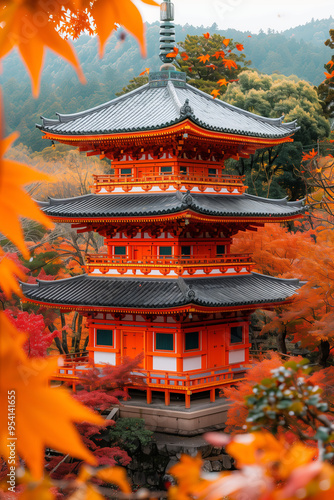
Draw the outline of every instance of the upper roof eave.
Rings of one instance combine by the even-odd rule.
[[[90,109],[70,114],[56,113],[58,120],[42,117],[42,124],[37,124],[37,127],[46,133],[57,137],[76,136],[82,137],[146,132],[163,129],[172,125],[178,124],[188,119],[205,130],[237,136],[248,136],[256,138],[281,139],[291,136],[298,129],[295,121],[287,123],[282,123],[283,117],[275,118],[267,118],[236,107],[219,99],[214,99],[204,92],[188,84],[183,89],[175,88],[172,82],[168,80],[167,93],[161,93],[161,88],[152,88],[147,84],[117,98]],[[149,102],[156,98],[161,111],[152,108],[149,112],[146,106],[142,106],[137,99],[138,94],[142,94],[141,102]],[[125,113],[124,118],[121,112],[118,116],[116,112],[119,103],[123,112],[128,107],[140,108],[135,118]],[[191,112],[185,115],[180,105],[189,99],[194,101],[194,105],[190,106]],[[92,118],[88,124],[86,117],[91,115]],[[209,120],[212,115],[216,116],[216,120]],[[122,118],[111,118],[114,115]],[[88,127],[93,122],[92,129]],[[138,118],[143,116],[144,120]],[[154,93],[160,90],[160,93]]]

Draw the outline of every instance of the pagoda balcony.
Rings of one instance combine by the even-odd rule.
[[[98,175],[94,175],[94,183],[92,187],[95,194],[101,193],[102,194],[114,192],[138,192],[181,191],[206,192],[239,195],[244,193],[247,186],[244,185],[245,176],[216,175],[214,176],[190,175],[184,175],[181,173],[172,175],[150,175],[141,177],[123,176],[117,176],[110,174]]]
[[[170,405],[170,393],[183,394],[185,397],[185,407],[190,409],[190,396],[195,393],[205,391],[210,391],[210,398],[211,402],[215,402],[215,390],[221,388],[226,385],[244,380],[247,368],[243,366],[236,367],[230,366],[219,366],[214,369],[206,369],[194,370],[191,372],[167,372],[163,370],[153,370],[137,369],[133,374],[137,380],[130,388],[140,389],[146,391],[147,404],[152,403],[152,391],[161,391],[165,392],[165,405]],[[56,381],[64,381],[71,385],[73,392],[76,392],[76,385],[80,386],[90,366],[90,363],[70,361],[66,358],[64,364],[58,368],[50,379]],[[98,367],[103,365],[93,365]]]
[[[231,254],[212,258],[200,257],[196,258],[174,257],[147,257],[140,260],[112,257],[106,254],[86,254],[86,270],[88,274],[99,275],[97,274],[110,275],[128,275],[169,276],[191,276],[208,275],[241,274],[249,274],[255,265],[250,254]]]

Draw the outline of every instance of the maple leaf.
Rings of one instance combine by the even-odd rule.
[[[237,65],[234,60],[228,59],[223,59],[224,66],[229,69],[233,68],[232,67],[237,69]]]
[[[5,315],[0,313],[0,331],[1,339],[0,362],[1,366],[0,381],[0,404],[3,409],[8,406],[8,396],[15,394],[15,403],[16,421],[15,432],[17,453],[25,460],[33,476],[38,480],[42,477],[44,462],[44,448],[48,447],[84,460],[94,465],[98,462],[83,444],[73,422],[88,422],[98,425],[104,425],[104,419],[71,398],[68,392],[61,388],[52,388],[47,384],[58,366],[57,359],[28,359],[23,350],[22,346],[26,339],[25,335],[17,330]],[[0,452],[8,461],[9,455],[9,450],[7,446],[8,428],[7,414],[0,412]]]
[[[110,35],[115,28],[115,24],[120,24],[134,36],[138,41],[141,48],[142,56],[146,58],[146,50],[144,38],[144,27],[141,15],[138,9],[131,0],[122,0],[121,6],[119,0],[96,0],[91,9],[91,13],[96,25],[97,31],[99,38],[99,49],[100,57],[103,56],[105,44]],[[152,0],[140,0],[144,3],[150,5],[158,6],[159,4]]]
[[[313,148],[309,153],[303,153],[302,156],[302,161],[307,161],[313,159],[316,155],[317,157],[317,150],[316,152]]]
[[[5,295],[9,300],[12,296],[12,292],[19,296],[23,296],[19,285],[15,277],[24,280],[25,274],[12,259],[6,257],[2,250],[0,248],[0,285]]]
[[[248,38],[251,38],[253,36],[249,35],[248,34]]]
[[[230,39],[225,39],[224,38],[223,43],[225,46],[226,47],[229,45],[230,41]]]
[[[142,75],[148,74],[149,76],[150,68],[145,68],[145,70],[138,75],[140,76],[144,76]]]
[[[204,38],[209,39],[210,37],[210,36],[209,32],[205,33],[203,35]]]
[[[236,45],[237,50],[240,51],[244,50],[244,46],[242,44],[238,43]]]
[[[332,79],[330,78],[334,77],[334,70],[330,73],[324,72],[324,73],[326,77],[326,79]]]
[[[131,488],[129,483],[126,477],[126,473],[124,469],[120,467],[114,467],[110,468],[99,469],[95,476],[106,482],[116,485],[125,493],[131,493]]]
[[[208,54],[204,55],[202,55],[196,58],[199,60],[199,61],[205,64],[210,58],[210,55]]]
[[[211,65],[206,65],[207,68],[212,68],[210,69],[216,70],[217,68],[218,67],[213,64],[209,64]]]
[[[167,54],[166,53],[166,57],[175,58],[177,55],[179,51],[179,49],[175,47],[174,46],[173,50],[174,51]]]
[[[52,182],[55,180],[48,175],[37,171],[25,165],[6,159],[2,158],[4,154],[9,148],[14,140],[18,137],[18,133],[13,133],[7,138],[0,141],[0,163],[1,167],[0,172],[0,212],[7,215],[0,218],[0,232],[10,239],[17,247],[21,252],[25,258],[29,258],[29,252],[24,239],[22,230],[19,219],[22,216],[36,220],[48,228],[53,228],[53,225],[49,218],[42,212],[29,196],[22,188],[22,185],[42,180]]]
[[[226,79],[224,78],[217,81],[217,82],[220,86],[227,85],[228,83]]]
[[[216,51],[214,55],[213,56],[217,58],[215,59],[219,59],[219,57],[225,58],[223,57],[225,57],[225,55],[224,51]]]
[[[37,3],[26,0],[19,1],[9,0],[0,12],[0,22],[2,26],[0,33],[0,58],[4,57],[16,46],[28,70],[32,82],[33,94],[37,98],[39,91],[41,70],[43,62],[45,46],[52,50],[65,59],[76,69],[79,78],[81,82],[86,82],[75,52],[71,44],[57,33],[55,24],[49,17],[48,0],[41,0]]]
[[[187,61],[189,58],[188,54],[185,52],[183,52],[180,54],[182,59],[185,61]]]
[[[218,97],[220,95],[220,91],[216,89],[214,89],[213,91],[212,89],[211,96],[212,94],[214,99]]]
[[[328,65],[331,69],[333,67],[334,63],[331,59],[330,62],[329,60],[326,64],[327,67]]]

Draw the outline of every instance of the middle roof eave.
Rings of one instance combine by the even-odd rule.
[[[37,285],[22,285],[23,293],[26,299],[42,303],[64,306],[87,307],[127,308],[154,309],[165,309],[186,306],[192,304],[202,307],[221,308],[239,306],[252,306],[252,304],[266,304],[285,301],[299,290],[301,283],[297,280],[286,280],[253,273],[249,275],[237,276],[179,279],[147,278],[95,277],[84,275],[66,279],[53,281],[39,281]]]
[[[49,204],[43,203],[41,208],[47,215],[57,218],[74,218],[82,219],[147,217],[171,214],[176,214],[188,209],[198,214],[221,217],[288,217],[300,215],[304,210],[302,201],[289,203],[286,199],[280,200],[270,200],[245,194],[239,195],[194,194],[183,196],[180,192],[172,193],[162,193],[120,194],[93,194],[61,200],[50,199]]]

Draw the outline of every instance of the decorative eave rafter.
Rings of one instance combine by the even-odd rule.
[[[222,312],[247,311],[252,311],[258,309],[271,309],[285,304],[289,304],[293,302],[293,296],[283,301],[276,301],[264,303],[244,304],[246,305],[219,307],[205,307],[192,304],[184,306],[174,307],[170,307],[166,309],[130,308],[119,308],[95,306],[80,306],[68,304],[52,304],[48,302],[39,301],[31,299],[23,299],[23,302],[28,303],[33,303],[39,305],[43,305],[47,304],[48,308],[58,309],[62,312],[77,311],[83,315],[87,315],[92,312],[104,312],[113,313],[134,314],[143,315],[141,314],[154,315],[166,315],[170,316],[177,313],[202,313],[209,314]]]
[[[217,149],[232,148],[237,146],[241,146],[239,153],[249,155],[257,149],[270,147],[292,141],[293,130],[289,136],[277,138],[271,138],[240,135],[219,132],[208,130],[197,125],[188,118],[181,122],[181,123],[157,130],[152,130],[136,132],[93,135],[66,135],[45,131],[42,138],[78,147],[81,151],[85,151],[90,155],[94,154],[107,156],[109,152],[121,151],[125,152],[139,146],[144,150],[152,148],[158,142],[162,141],[165,147],[179,147],[180,145],[175,141],[177,137],[185,139],[184,143],[191,139],[195,139],[202,144],[212,144]],[[186,149],[185,143],[181,149]],[[187,137],[183,137],[186,133]]]

